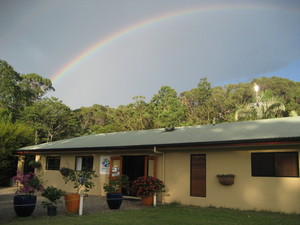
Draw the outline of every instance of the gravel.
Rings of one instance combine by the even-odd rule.
[[[14,211],[13,206],[13,199],[16,191],[16,187],[9,187],[7,188],[0,188],[0,224],[8,222],[13,220],[17,217]],[[90,195],[84,198],[83,209],[83,215],[88,214],[94,214],[99,213],[117,211],[115,210],[110,210],[107,205],[106,198],[107,197],[103,197],[94,195]],[[128,210],[139,209],[143,208],[142,204],[140,200],[131,199],[129,200],[123,200],[122,204],[119,210]],[[45,199],[41,196],[37,194],[37,203],[34,211],[31,217],[47,217],[47,210],[41,206],[41,202]],[[66,209],[64,203],[58,205],[57,212],[58,215],[67,215]]]

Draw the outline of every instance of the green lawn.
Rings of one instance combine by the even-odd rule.
[[[211,224],[220,225],[235,225],[239,224],[248,225],[280,225],[300,225],[300,215],[295,215],[265,212],[243,211],[220,208],[203,208],[187,206],[173,205],[167,205],[154,208],[145,208],[140,210],[122,211],[115,211],[107,213],[102,213],[90,215],[78,216],[60,216],[49,218],[18,218],[7,224],[14,225],[75,225],[94,225],[98,224],[109,225],[115,224],[130,225],[138,224],[145,225],[160,225],[170,225],[179,224],[186,225],[191,224],[193,225],[198,224],[213,225]]]

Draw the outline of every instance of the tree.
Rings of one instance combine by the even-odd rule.
[[[268,77],[263,77],[261,78],[253,79],[252,83],[256,83],[259,85],[260,89],[260,94],[264,101],[273,101],[274,98],[275,100],[280,102],[284,104],[286,108],[286,111],[290,112],[293,114],[300,114],[300,82],[295,82],[285,78],[275,77],[266,78]]]
[[[28,125],[21,122],[12,122],[11,116],[6,109],[0,109],[0,185],[9,185],[10,177],[14,176],[15,174],[17,161],[16,158],[12,155],[12,151],[21,147],[30,145],[34,143],[34,129]]]
[[[241,119],[246,120],[274,118],[289,116],[289,113],[285,106],[285,104],[281,101],[285,101],[282,97],[277,95],[274,91],[266,88],[266,86],[263,86],[258,94],[258,88],[255,94],[253,93],[253,97],[255,95],[255,100],[252,100],[252,102],[242,106],[236,111],[235,116],[235,120],[239,120]],[[252,87],[256,86],[260,88],[256,82],[261,82],[261,80],[254,79],[252,83]],[[262,79],[266,82],[266,77]],[[295,111],[291,113],[296,113]]]
[[[9,111],[13,113],[13,115],[17,114],[20,110],[22,106],[21,101],[21,90],[18,84],[22,81],[20,76],[6,61],[0,60],[0,107],[8,109]]]
[[[135,96],[134,98],[133,96],[134,103],[131,103],[126,106],[122,105],[118,107],[115,111],[114,117],[114,121],[120,126],[122,131],[132,130],[130,131],[148,129],[152,128],[151,117],[149,112],[148,105],[144,100],[146,98],[143,96]]]
[[[35,102],[32,106],[27,106],[22,114],[22,120],[34,127],[36,132],[35,137],[35,143],[49,142],[77,136],[78,128],[78,121],[75,117],[71,109],[56,98],[53,97],[49,98],[45,98]]]
[[[235,104],[228,96],[228,94],[225,88],[221,87],[216,87],[212,88],[212,95],[208,102],[206,103],[211,106],[209,108],[213,109],[210,113],[210,118],[213,118],[214,122],[218,123],[235,121],[234,120]]]
[[[162,86],[158,92],[158,94],[154,95],[150,102],[150,111],[153,118],[154,128],[161,128],[178,126],[182,125],[183,122],[184,124],[185,116],[185,109],[183,105],[179,99],[175,90],[168,86]]]
[[[76,118],[79,120],[81,128],[81,134],[102,133],[106,133],[118,131],[121,129],[118,129],[113,118],[113,113],[114,115],[115,110],[107,106],[104,106],[96,104],[91,107],[81,107],[81,108],[74,111]]]
[[[211,85],[207,80],[207,78],[201,78],[199,83],[198,84],[197,88],[195,88],[189,91],[183,92],[181,95],[181,101],[184,106],[187,107],[187,116],[188,124],[190,125],[201,124],[205,124],[210,123],[210,116],[213,110],[211,107],[211,104],[208,103],[211,101],[212,93]]]
[[[245,107],[238,109],[235,114],[235,120],[252,120],[261,119],[274,118],[283,117],[288,115],[288,112],[287,112],[284,104],[280,102],[257,102],[259,103],[255,103],[249,104]]]
[[[35,101],[40,99],[49,91],[54,91],[56,90],[52,87],[52,83],[50,79],[44,78],[34,73],[32,73],[25,75],[21,75],[22,80],[20,83],[21,90],[22,90],[24,105],[29,106],[27,105],[32,105]]]
[[[49,90],[54,90],[51,80],[42,77],[36,74],[21,75],[14,70],[6,61],[0,60],[0,107],[5,108],[12,112],[12,116],[13,120],[17,119],[20,113],[26,105],[27,106],[32,105],[34,101],[39,99],[46,94]]]

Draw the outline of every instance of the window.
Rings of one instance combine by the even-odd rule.
[[[195,154],[191,155],[191,165],[190,190],[190,194],[191,196],[202,197],[206,197],[206,155],[204,154]]]
[[[60,168],[60,156],[47,156],[46,159],[46,170],[59,170]]]
[[[75,169],[82,171],[80,170],[92,171],[93,169],[93,156],[77,156],[76,159]]]
[[[252,172],[252,176],[275,177],[299,177],[298,152],[280,152],[276,153],[252,153],[251,156]]]

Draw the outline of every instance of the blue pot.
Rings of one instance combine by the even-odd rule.
[[[15,196],[14,197],[14,209],[17,216],[22,217],[27,217],[31,216],[35,208],[36,204],[36,196],[28,195],[17,195]]]
[[[107,193],[107,203],[110,209],[119,209],[122,203],[123,198],[123,194],[121,193]]]

